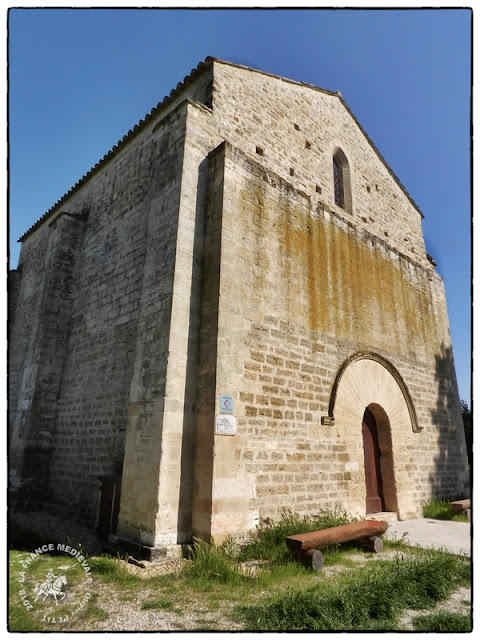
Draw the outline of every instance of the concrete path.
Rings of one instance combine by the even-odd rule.
[[[418,545],[423,548],[429,548],[442,549],[454,554],[471,556],[471,528],[470,523],[436,520],[425,518],[419,518],[404,521],[390,522],[387,531],[384,535],[385,538],[395,539],[399,540],[404,536],[404,541],[410,546],[414,546]]]

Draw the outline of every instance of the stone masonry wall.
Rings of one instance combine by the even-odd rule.
[[[177,110],[160,126],[136,139],[81,191],[81,198],[88,201],[91,209],[78,271],[69,350],[64,369],[61,395],[59,399],[59,423],[61,427],[52,466],[50,492],[57,504],[81,513],[90,520],[95,517],[98,476],[121,473],[124,459],[127,418],[133,423],[136,454],[144,457],[144,473],[150,474],[153,482],[143,485],[140,475],[124,478],[124,483],[135,482],[144,501],[156,503],[154,480],[160,454],[160,443],[155,431],[161,427],[171,309],[183,140],[183,112]]]
[[[15,334],[14,328],[21,283],[21,269],[10,270],[8,277],[8,320],[9,324],[8,347],[10,359],[12,363],[12,355],[18,352],[20,346],[18,340],[19,336]],[[8,388],[8,393],[9,415],[12,425],[15,421],[15,416],[18,406],[18,396],[20,384],[20,367],[18,365],[9,367]],[[15,344],[13,339],[15,336]]]
[[[185,124],[184,110],[176,108],[161,122],[154,122],[61,204],[71,214],[88,213],[84,236],[75,249],[79,253],[75,269],[68,339],[63,361],[56,374],[63,376],[57,404],[56,435],[50,470],[44,476],[49,482],[49,500],[52,508],[95,523],[99,483],[98,476],[121,473],[125,448],[125,431],[128,412],[135,424],[137,451],[153,452],[152,433],[145,425],[160,420],[164,393],[171,307]],[[23,381],[13,410],[27,402],[29,381],[36,367],[36,356],[43,329],[39,324],[39,307],[49,305],[42,282],[50,277],[48,258],[52,230],[47,221],[24,239],[20,261],[23,273],[16,313],[12,351],[12,371],[15,378]],[[146,492],[143,485],[138,489],[144,496]],[[199,87],[204,91],[204,78]]]
[[[211,99],[212,69],[201,64],[184,83],[180,83],[146,126],[130,135],[126,145],[87,177],[61,201],[62,208],[72,214],[84,213],[89,215],[84,239],[74,247],[77,257],[68,322],[68,341],[54,374],[62,382],[58,392],[58,414],[50,416],[55,434],[42,474],[42,495],[52,509],[94,524],[98,505],[99,476],[122,474],[127,422],[131,433],[129,456],[135,450],[133,468],[127,456],[127,472],[124,483],[133,503],[146,504],[151,531],[159,506],[158,485],[166,374],[172,303],[185,128],[185,101],[190,99],[209,104]],[[12,465],[12,486],[20,485],[25,454],[21,430],[16,421],[17,409],[27,405],[35,387],[38,350],[44,325],[39,323],[39,309],[49,306],[44,284],[52,275],[48,260],[52,235],[50,223],[57,213],[52,209],[23,240],[19,273],[23,271],[25,277],[19,287],[19,304],[12,330],[10,378],[12,389],[9,397],[13,448],[20,459]],[[42,429],[38,421],[31,422],[23,410],[22,419],[33,434]],[[146,492],[140,468],[149,475],[150,494]],[[192,170],[198,179],[200,161],[209,153],[206,149]],[[136,512],[133,518],[136,524],[148,529]]]
[[[424,266],[430,266],[426,259],[421,223],[421,216],[408,199],[400,186],[393,180],[391,172],[381,160],[338,95],[262,73],[215,61],[214,75],[213,112],[219,111],[217,121],[224,138],[266,167],[274,171],[300,191],[309,194],[314,208],[317,202],[322,202],[357,226],[386,241],[402,253]],[[353,210],[351,214],[336,206],[334,197],[332,159],[336,147],[341,148],[348,158],[352,179]]]
[[[33,260],[28,267],[37,266],[38,272],[30,278],[38,288],[31,288],[32,282],[25,279],[19,281],[17,306],[19,312],[12,322],[11,341],[13,346],[11,352],[17,387],[10,399],[12,424],[10,444],[12,453],[10,458],[12,487],[16,490],[16,499],[23,504],[35,503],[45,494],[48,484],[51,459],[56,433],[57,401],[61,383],[61,375],[66,352],[73,294],[72,284],[78,252],[84,230],[85,216],[72,216],[64,211],[49,223],[49,233],[33,243]],[[34,250],[40,247],[45,251],[40,255]],[[16,351],[20,345],[23,351]]]
[[[190,541],[192,526],[193,447],[197,406],[197,362],[201,299],[202,264],[207,186],[207,164],[205,159],[212,141],[221,142],[211,123],[211,114],[207,108],[187,101],[181,106],[183,138],[178,175],[180,181],[176,236],[172,238],[175,260],[174,264],[172,300],[168,339],[165,350],[168,355],[163,396],[156,398],[155,409],[142,429],[144,437],[151,433],[148,450],[138,446],[138,412],[137,387],[142,382],[134,375],[130,400],[119,532],[153,546],[167,546]],[[151,493],[145,490],[146,481],[152,483]]]
[[[238,427],[236,436],[213,435],[212,504],[212,534],[220,540],[226,531],[238,533],[260,516],[278,516],[285,507],[305,514],[338,504],[352,506],[349,497],[358,478],[351,471],[364,468],[351,455],[350,435],[342,431],[342,424],[326,428],[320,418],[327,415],[333,383],[341,364],[355,352],[369,350],[381,355],[398,369],[411,395],[422,431],[405,436],[397,453],[397,481],[413,479],[414,500],[409,515],[432,490],[456,490],[464,479],[464,464],[457,443],[460,413],[456,413],[452,382],[445,392],[443,379],[452,380],[445,312],[433,318],[434,307],[442,296],[440,279],[429,269],[415,265],[363,230],[355,230],[325,208],[312,206],[311,200],[279,177],[250,160],[226,143],[211,156],[224,176],[220,184],[221,214],[216,213],[222,228],[216,369],[214,373],[216,413],[220,394],[233,394]],[[226,158],[223,168],[217,154]]]
[[[40,310],[43,292],[46,286],[46,276],[44,263],[48,244],[48,230],[43,230],[34,237],[23,243],[21,256],[25,257],[18,271],[23,275],[17,283],[17,298],[15,308],[15,320],[10,324],[9,361],[9,416],[10,426],[9,441],[13,449],[20,435],[19,430],[20,413],[32,398],[35,383],[37,351],[34,338],[39,334],[40,320]],[[10,464],[10,472],[17,472],[15,464]],[[13,477],[10,482],[16,483]]]

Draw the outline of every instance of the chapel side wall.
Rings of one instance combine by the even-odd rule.
[[[9,271],[8,278],[8,352],[10,363],[10,368],[8,378],[8,408],[11,425],[15,422],[18,405],[18,395],[20,391],[20,365],[18,356],[14,355],[16,350],[12,344],[12,337],[15,333],[14,328],[16,312],[21,282],[21,269],[16,268]],[[8,442],[10,442],[12,435],[12,430],[9,426]]]
[[[10,487],[15,504],[24,506],[44,492],[48,476],[48,467],[54,434],[55,406],[59,380],[59,367],[63,361],[65,336],[68,328],[70,300],[69,289],[72,267],[68,245],[75,244],[76,221],[60,219],[48,230],[44,229],[34,238],[29,238],[22,248],[18,270],[15,310],[9,329],[9,461]]]
[[[25,242],[21,249],[18,267],[16,271],[16,289],[14,313],[10,319],[9,332],[9,413],[10,437],[12,437],[20,402],[28,402],[28,397],[21,397],[25,393],[30,393],[24,388],[28,378],[32,379],[33,368],[35,367],[35,354],[34,341],[39,332],[40,313],[42,298],[46,285],[45,255],[48,242],[48,233],[43,229],[39,234]]]
[[[100,482],[98,477],[122,474],[124,458],[127,420],[135,423],[137,456],[149,456],[158,454],[167,357],[181,168],[181,151],[184,135],[182,110],[176,110],[160,123],[153,124],[134,139],[64,204],[68,210],[89,209],[89,214],[76,276],[68,348],[62,374],[62,383],[58,403],[57,432],[50,470],[49,499],[51,507],[65,515],[95,523]],[[154,489],[154,476],[142,490],[145,500]]]
[[[33,370],[29,372],[34,365],[34,355],[32,342],[36,334],[36,324],[39,320],[38,311],[44,285],[43,262],[45,254],[44,249],[46,240],[43,235],[38,238],[39,251],[32,242],[22,248],[19,264],[13,275],[15,291],[9,290],[9,301],[11,305],[14,296],[14,307],[10,310],[8,342],[8,350],[9,361],[8,382],[9,444],[20,436],[17,421],[21,410],[20,405],[29,399],[23,395],[33,393],[32,382],[28,384],[30,391],[25,388],[28,378],[32,377]],[[31,267],[22,267],[22,253],[25,263]],[[10,472],[17,471],[15,466],[10,465]],[[21,277],[22,271],[26,274],[22,281]]]
[[[434,492],[458,490],[465,464],[455,444],[457,429],[455,413],[449,412],[442,386],[442,375],[436,364],[444,357],[441,346],[447,339],[446,315],[435,320],[439,278],[395,252],[378,239],[348,225],[325,208],[313,207],[310,198],[227,144],[214,153],[225,153],[216,380],[216,400],[221,393],[233,395],[238,426],[236,436],[214,436],[213,503],[212,534],[219,539],[227,533],[241,533],[247,518],[279,517],[284,508],[305,514],[340,505],[351,507],[350,493],[364,464],[349,444],[355,434],[346,433],[344,424],[322,425],[321,418],[327,415],[334,378],[345,360],[360,351],[373,351],[391,363],[402,377],[416,407],[421,431],[410,435],[396,452],[397,479],[410,478],[417,504]],[[247,515],[243,506],[248,495],[249,505]],[[365,515],[363,504],[357,515]]]
[[[443,279],[437,273],[430,282],[434,313],[439,331],[439,342],[435,351],[435,379],[437,392],[434,407],[430,402],[425,408],[437,430],[437,451],[434,471],[430,471],[428,484],[432,494],[439,497],[470,496],[471,480],[468,463],[466,440],[455,368],[454,357],[450,333],[445,290]],[[426,398],[428,394],[424,393],[422,397]]]
[[[375,236],[388,242],[399,251],[420,264],[428,266],[421,224],[421,216],[375,151],[339,97],[310,86],[220,62],[214,62],[213,113],[217,115],[218,126],[225,139],[267,168],[275,172],[299,190],[309,194],[314,205],[318,202],[325,203],[334,211]],[[334,204],[332,157],[336,147],[341,147],[349,160],[353,209],[350,214]]]
[[[67,314],[68,346],[64,345],[61,361],[53,364],[55,380],[63,380],[54,409],[49,410],[49,459],[42,474],[44,483],[48,483],[50,508],[93,524],[97,509],[99,476],[116,475],[122,471],[127,413],[130,421],[149,422],[153,413],[158,427],[159,398],[163,398],[172,290],[181,167],[182,134],[175,130],[183,116],[178,115],[186,98],[208,103],[211,99],[212,72],[208,66],[199,65],[184,84],[180,83],[160,107],[153,110],[149,124],[138,133],[136,128],[91,172],[45,216],[23,238],[19,272],[23,273],[10,334],[9,402],[11,431],[10,461],[18,459],[17,479],[13,478],[12,488],[21,483],[21,465],[25,455],[25,432],[40,433],[41,428],[23,413],[19,416],[16,409],[27,405],[35,391],[42,328],[39,311],[44,305],[47,315],[52,313],[51,304],[45,301],[45,292],[52,277],[48,262],[53,237],[50,225],[60,211],[89,215],[85,240],[76,244],[77,261],[68,295],[72,307]],[[138,451],[150,449],[149,439],[145,433]]]

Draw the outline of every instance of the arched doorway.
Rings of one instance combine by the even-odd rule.
[[[376,421],[374,415],[367,407],[363,415],[362,426],[362,433],[364,456],[364,463],[366,494],[366,513],[377,513],[385,510],[382,477],[380,461],[381,453],[378,440],[378,435]]]
[[[339,496],[339,502],[350,512],[363,517],[367,514],[381,511],[397,513],[399,520],[416,516],[412,469],[415,462],[416,441],[421,431],[417,421],[416,414],[408,389],[393,365],[380,356],[372,353],[360,352],[346,360],[338,370],[332,389],[328,411],[330,420],[324,422],[328,436],[346,444],[349,458],[346,462],[345,471],[348,482],[346,494]],[[377,481],[381,479],[381,491],[369,492],[369,502],[367,507],[365,460],[362,431],[365,421],[368,430],[368,424],[375,424],[378,448],[372,467],[375,472]],[[372,449],[374,449],[374,435],[372,435]]]

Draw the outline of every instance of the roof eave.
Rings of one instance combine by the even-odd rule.
[[[213,62],[214,58],[206,58],[205,61],[199,63],[173,90],[148,113],[113,146],[108,153],[104,156],[85,174],[53,205],[19,238],[18,242],[23,242],[29,235],[52,215],[55,211],[99,170],[109,161],[149,124],[155,118],[159,115],[159,112],[169,105],[185,87],[190,82],[201,73],[203,73]]]
[[[318,91],[331,96],[337,97],[351,116],[379,158],[395,181],[422,218],[424,217],[421,211],[383,157],[356,118],[339,92],[332,92],[307,83],[297,81],[239,64],[226,61],[216,57],[208,56],[201,62],[166,96],[142,119],[119,140],[106,155],[102,158],[81,178],[20,237],[18,241],[22,242],[60,207],[88,180],[109,161],[129,142],[149,124],[159,113],[163,109],[171,103],[185,87],[189,83],[213,64],[217,63],[240,68],[284,81],[288,83]]]

